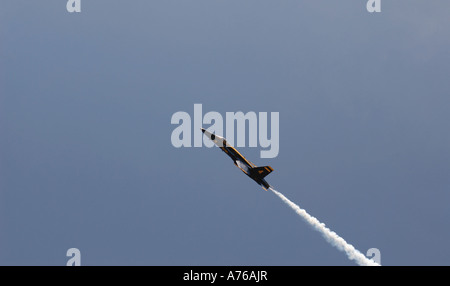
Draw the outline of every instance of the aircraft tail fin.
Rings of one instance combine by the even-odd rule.
[[[269,174],[273,171],[273,168],[269,166],[262,166],[260,167],[254,167],[252,170],[254,173],[255,174],[261,178],[263,178]]]

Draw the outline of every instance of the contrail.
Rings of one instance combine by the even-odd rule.
[[[268,188],[276,195],[306,221],[315,229],[320,232],[327,241],[338,249],[345,252],[350,260],[354,260],[358,265],[365,266],[381,266],[379,264],[370,259],[369,259],[338,235],[327,227],[317,219],[309,214],[303,209],[291,201],[282,194],[272,188]]]

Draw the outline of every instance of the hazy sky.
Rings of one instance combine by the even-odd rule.
[[[1,0],[0,5],[0,265],[66,265],[66,250],[74,247],[80,249],[82,265],[355,265],[345,254],[335,249],[272,193],[264,191],[244,174],[217,148],[174,148],[171,143],[171,115],[180,110],[193,115],[194,103],[202,103],[203,112],[280,112],[280,150],[276,159],[260,159],[260,148],[239,148],[240,152],[257,165],[271,165],[274,169],[267,181],[365,254],[369,248],[379,248],[383,265],[449,265],[450,173],[450,2],[446,0],[425,1],[413,0],[382,1],[382,13],[367,13],[365,1],[245,0],[144,1],[82,0],[82,13],[66,12],[66,0]]]

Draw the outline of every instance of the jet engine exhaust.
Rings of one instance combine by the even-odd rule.
[[[290,207],[316,230],[321,233],[325,240],[335,247],[339,250],[345,252],[349,259],[355,261],[358,265],[363,266],[381,266],[381,265],[368,258],[350,244],[345,241],[344,239],[328,228],[322,223],[317,219],[309,214],[304,210],[284,196],[283,194],[270,187],[269,189],[276,195],[285,203]]]

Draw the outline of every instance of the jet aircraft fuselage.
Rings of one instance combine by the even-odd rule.
[[[249,161],[242,155],[233,147],[227,143],[226,139],[220,136],[211,133],[203,128],[202,127],[202,132],[220,148],[224,152],[231,158],[236,166],[257,183],[264,189],[266,190],[271,187],[264,178],[266,176],[273,171],[273,168],[269,166],[258,167]]]

